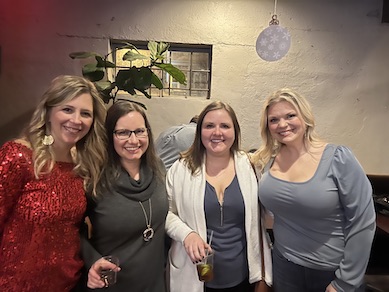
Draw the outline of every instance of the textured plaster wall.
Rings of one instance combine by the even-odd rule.
[[[1,48],[0,71],[0,143],[18,134],[29,117],[39,97],[43,93],[51,79],[60,74],[81,74],[79,61],[71,60],[67,55],[74,51],[88,51],[107,52],[109,39],[153,40],[171,42],[209,44],[213,45],[211,100],[220,99],[231,104],[236,111],[242,128],[243,148],[248,149],[256,147],[261,143],[258,133],[259,110],[262,100],[272,91],[285,86],[292,87],[308,97],[316,114],[318,131],[330,142],[344,144],[351,147],[367,173],[389,173],[388,135],[389,113],[389,60],[388,56],[389,38],[389,24],[380,24],[382,0],[288,0],[278,1],[277,12],[280,24],[288,29],[292,37],[291,49],[284,59],[276,62],[265,62],[258,57],[255,50],[256,39],[260,32],[267,27],[272,15],[274,2],[269,0],[191,1],[182,0],[170,1],[129,1],[71,0],[63,1],[41,0],[0,0],[0,44]],[[154,98],[150,100],[139,97],[147,106],[155,137],[168,126],[186,122],[211,101],[197,98]]]

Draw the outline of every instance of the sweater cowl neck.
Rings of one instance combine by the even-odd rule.
[[[115,191],[129,199],[143,202],[144,201],[149,199],[154,191],[156,186],[156,181],[154,178],[154,174],[151,168],[147,166],[143,161],[140,167],[140,179],[138,180],[133,179],[124,168],[121,168],[121,171],[115,185]]]

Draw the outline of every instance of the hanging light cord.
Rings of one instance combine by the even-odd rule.
[[[277,0],[275,0],[274,5],[274,12],[272,16],[272,20],[269,23],[269,25],[279,25],[279,20],[277,18],[277,12],[276,14],[277,6]]]
[[[277,5],[277,0],[275,0],[274,5],[274,15],[278,14],[276,13]]]

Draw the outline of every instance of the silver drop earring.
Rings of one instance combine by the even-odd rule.
[[[42,140],[43,145],[48,146],[52,145],[54,141],[54,140],[53,136],[49,134],[50,135],[45,135],[43,139]]]

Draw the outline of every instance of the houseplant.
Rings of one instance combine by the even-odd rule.
[[[159,89],[164,88],[161,79],[153,72],[153,68],[158,68],[167,73],[178,82],[182,84],[186,84],[186,79],[185,75],[180,69],[169,63],[164,63],[165,57],[170,45],[163,42],[148,41],[148,48],[150,56],[142,55],[135,46],[127,42],[104,55],[99,54],[95,52],[73,52],[68,55],[73,59],[93,59],[93,61],[83,66],[82,71],[82,75],[86,78],[94,82],[102,97],[105,103],[109,103],[111,101],[115,102],[119,90],[125,91],[132,95],[136,95],[138,91],[148,98],[152,96],[146,91],[153,85]],[[129,61],[130,66],[120,66],[111,61],[114,53],[120,50],[127,50],[123,57],[123,61]],[[132,63],[138,60],[148,60],[147,65],[136,66]],[[145,107],[142,103],[135,102]],[[113,73],[111,78],[109,77],[111,72]]]

